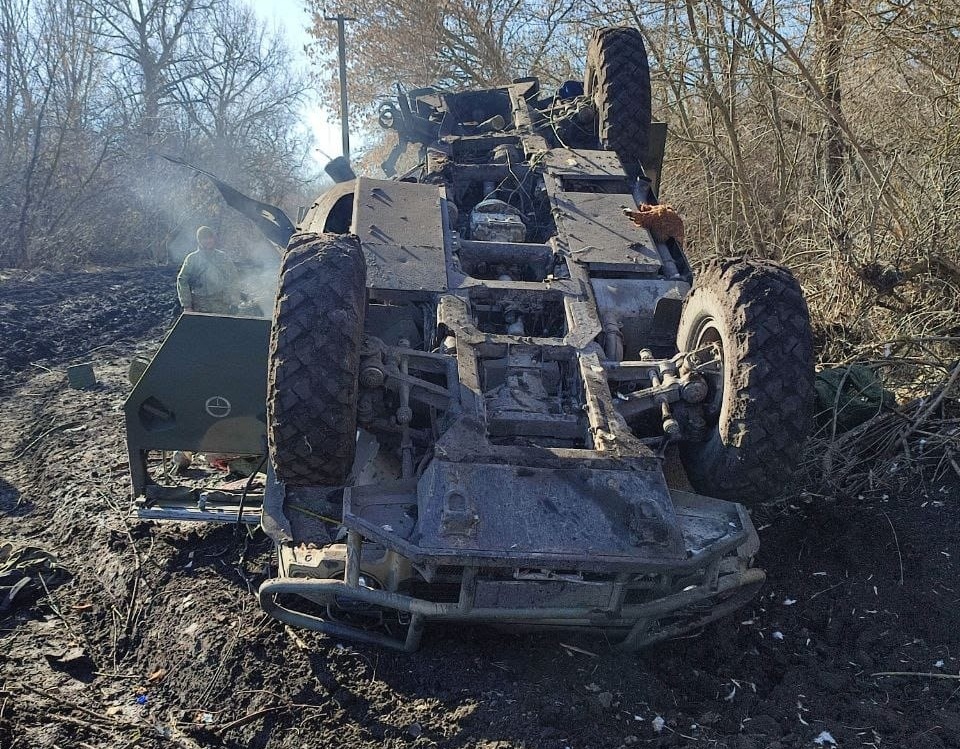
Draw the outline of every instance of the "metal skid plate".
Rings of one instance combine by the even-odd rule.
[[[544,567],[602,571],[668,567],[686,558],[683,539],[661,471],[565,469],[435,460],[427,467],[414,492],[411,487],[356,487],[346,491],[344,523],[391,544],[416,561],[444,564],[476,564],[495,567]]]
[[[554,148],[547,152],[545,159],[545,165],[554,176],[565,177],[587,178],[593,180],[622,180],[626,178],[626,174],[616,153],[611,151],[577,150],[562,148]]]
[[[353,227],[360,239],[367,265],[367,285],[370,289],[385,291],[403,291],[407,300],[415,298],[415,292],[439,292],[448,288],[439,189],[434,185],[361,178],[356,183]]]
[[[624,213],[624,208],[635,208],[632,196],[615,194],[562,192],[553,196],[553,202],[558,212],[557,223],[566,242],[571,258],[597,272],[625,272],[655,275],[661,271],[662,263],[658,250],[649,232],[635,225]]]
[[[554,556],[582,563],[595,559],[676,559],[682,557],[682,546],[665,483],[659,473],[606,470],[556,469],[433,461],[418,486],[420,546],[438,550],[454,548],[470,554],[501,555],[509,559]]]

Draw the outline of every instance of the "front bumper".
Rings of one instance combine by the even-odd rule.
[[[287,624],[323,632],[328,635],[409,652],[418,648],[427,622],[480,622],[507,625],[600,630],[619,640],[619,646],[629,651],[694,630],[746,604],[759,590],[765,578],[763,571],[750,566],[758,545],[757,534],[743,506],[675,490],[670,492],[683,547],[682,558],[646,559],[630,565],[619,559],[605,565],[588,565],[589,571],[505,568],[504,561],[465,557],[458,563],[444,555],[442,568],[431,567],[427,557],[415,561],[389,548],[381,558],[379,578],[386,580],[398,566],[412,567],[422,581],[412,593],[401,584],[371,586],[363,551],[373,546],[383,550],[382,538],[372,539],[356,527],[349,531],[340,569],[331,569],[329,559],[312,549],[280,542],[280,577],[262,583],[258,595],[263,610]],[[354,625],[331,612],[358,605],[393,612],[406,629],[398,636]],[[431,587],[441,575],[448,583]],[[310,559],[325,560],[311,568]]]

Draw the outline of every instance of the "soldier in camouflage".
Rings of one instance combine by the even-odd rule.
[[[225,253],[216,248],[218,241],[216,233],[208,226],[201,226],[197,231],[197,239],[198,249],[185,258],[177,279],[177,291],[180,303],[185,311],[201,312],[219,314],[236,314],[241,298],[239,274],[235,265]]]
[[[196,233],[198,249],[186,256],[177,279],[177,294],[184,311],[224,314],[237,314],[241,297],[239,274],[233,261],[221,250],[216,249],[218,241],[217,235],[210,227],[200,226]],[[173,455],[173,463],[177,471],[185,470],[193,463],[193,452],[177,450]],[[221,457],[213,454],[207,454],[208,460]]]

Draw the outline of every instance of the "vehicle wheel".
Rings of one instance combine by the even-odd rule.
[[[630,27],[609,27],[595,32],[588,46],[584,93],[592,98],[597,114],[599,148],[615,151],[629,176],[637,176],[646,155],[651,117],[651,91],[649,67],[642,35],[638,29]]]
[[[678,350],[691,352],[710,343],[720,344],[723,371],[711,380],[705,408],[707,422],[705,440],[680,443],[680,454],[692,485],[701,493],[752,505],[778,494],[791,474],[803,444],[812,429],[815,397],[812,340],[808,310],[798,283],[789,270],[771,262],[751,260],[727,260],[711,264],[696,277],[694,287],[685,300],[678,331]]]
[[[294,485],[340,485],[347,476],[353,463],[356,438],[356,409],[361,342],[365,310],[365,262],[357,237],[350,235],[300,233],[292,237],[283,261],[270,341],[267,418],[270,455],[279,481]]]

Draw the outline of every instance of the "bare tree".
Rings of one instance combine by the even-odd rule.
[[[176,99],[191,128],[191,140],[199,145],[208,165],[218,167],[224,177],[234,178],[247,174],[258,193],[279,201],[298,169],[302,169],[305,149],[300,136],[299,109],[306,91],[305,77],[297,71],[281,33],[265,29],[250,8],[236,3],[221,3],[211,10],[207,33],[190,41],[189,61],[177,67],[179,81]],[[246,169],[251,160],[258,162],[256,169]]]
[[[357,0],[344,7],[357,20],[347,25],[350,99],[369,111],[380,96],[389,95],[397,83],[409,89],[432,85],[443,87],[499,85],[521,75],[534,74],[553,84],[561,81],[581,65],[583,43],[571,45],[568,30],[577,25],[581,4],[570,0],[398,0]],[[319,68],[322,87],[331,106],[336,100],[336,26],[324,20],[326,4],[317,0],[308,0],[307,5],[313,10],[312,34],[319,40],[311,48],[311,53]]]
[[[847,0],[816,0],[813,7],[819,29],[820,45],[820,86],[828,103],[823,128],[823,169],[826,191],[826,206],[829,224],[829,235],[834,246],[845,258],[850,255],[850,239],[847,226],[845,164],[847,148],[842,129],[833,113],[842,113],[841,77],[843,45],[846,28]]]
[[[205,25],[205,14],[211,10],[211,3],[203,0],[86,0],[91,14],[102,20],[101,52],[119,59],[122,73],[119,77],[124,100],[136,108],[139,130],[152,142],[162,141],[165,136],[162,117],[164,109],[172,105],[174,92],[183,81],[184,69],[194,75],[196,68],[188,63],[195,62],[189,42],[191,36],[200,32]]]
[[[2,183],[9,200],[3,219],[14,224],[1,256],[7,262],[18,264],[29,263],[34,253],[43,249],[34,240],[39,236],[48,239],[63,231],[84,202],[94,194],[92,185],[103,164],[107,145],[92,143],[93,111],[98,94],[100,64],[93,50],[94,26],[76,2],[4,2],[0,4],[0,36],[5,50],[4,87],[6,96],[2,130],[3,148]]]
[[[291,66],[280,36],[261,32],[253,15],[235,0],[108,0],[0,0],[0,212],[0,265],[66,264],[93,259],[106,263],[165,258],[168,239],[214,204],[207,188],[156,157],[159,149],[216,162],[216,154],[231,154],[232,173],[239,185],[275,201],[298,191],[307,143],[294,114],[303,85],[301,73]]]

